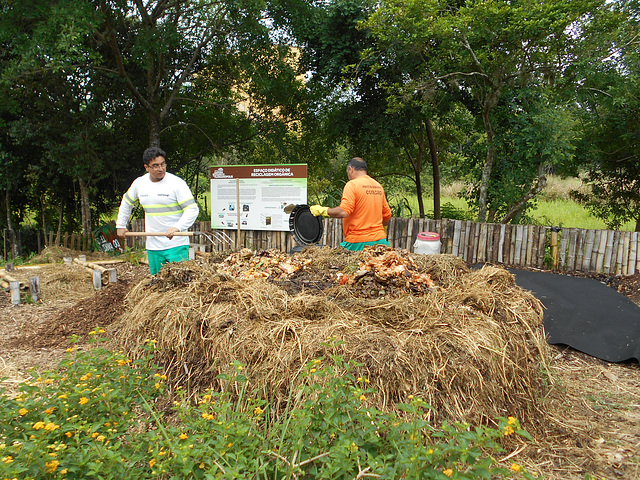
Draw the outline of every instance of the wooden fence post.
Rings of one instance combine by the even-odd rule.
[[[558,233],[562,229],[559,227],[551,227],[551,239],[552,263],[553,269],[557,271],[558,265]]]

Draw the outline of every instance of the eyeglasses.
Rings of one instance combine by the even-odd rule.
[[[162,162],[164,163],[150,165],[146,165],[150,168],[155,169],[159,169],[166,168],[166,162]]]

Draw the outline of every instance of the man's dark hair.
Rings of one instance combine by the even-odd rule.
[[[143,162],[145,165],[149,165],[150,161],[157,157],[161,156],[166,159],[166,154],[161,148],[157,147],[149,147],[144,151],[143,156]]]
[[[355,170],[363,170],[366,172],[368,169],[367,163],[362,158],[358,157],[353,157],[348,163],[346,168],[351,167]]]

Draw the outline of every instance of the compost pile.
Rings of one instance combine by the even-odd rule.
[[[155,340],[157,361],[163,366],[171,387],[182,387],[193,394],[226,387],[221,375],[232,375],[240,362],[252,393],[269,399],[276,412],[285,405],[288,398],[308,377],[299,374],[308,370],[309,361],[320,360],[320,365],[340,368],[335,359],[356,363],[351,375],[367,379],[377,392],[366,400],[385,411],[415,395],[431,405],[433,421],[453,420],[484,424],[497,417],[511,415],[524,420],[525,426],[535,431],[544,417],[540,400],[546,390],[543,375],[547,368],[548,348],[542,327],[543,307],[535,297],[515,284],[514,276],[501,267],[488,266],[476,271],[469,270],[462,260],[448,255],[415,255],[406,251],[380,246],[357,253],[325,247],[309,248],[294,254],[243,251],[227,256],[210,256],[164,267],[153,284],[141,282],[129,292],[126,312],[115,326],[119,341],[135,357],[147,340]],[[537,419],[528,425],[526,419]]]
[[[256,251],[247,248],[243,248],[238,252],[230,254],[224,261],[220,269],[233,276],[244,279],[260,278],[279,279],[285,279],[308,264],[311,260],[307,258],[290,256],[280,250]]]

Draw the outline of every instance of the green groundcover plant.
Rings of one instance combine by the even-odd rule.
[[[59,368],[24,382],[10,393],[0,390],[0,479],[145,479],[150,478],[241,479],[463,479],[536,478],[515,462],[499,463],[493,456],[501,453],[504,437],[530,439],[514,417],[497,419],[498,427],[472,427],[466,424],[446,424],[436,427],[425,421],[430,407],[416,397],[399,406],[400,414],[386,414],[369,405],[367,399],[373,392],[367,379],[350,376],[353,365],[339,357],[313,360],[303,369],[304,386],[292,393],[283,414],[272,416],[268,401],[254,397],[247,386],[244,366],[239,363],[229,366],[230,375],[219,378],[226,387],[223,392],[211,391],[192,399],[181,389],[169,398],[165,385],[166,378],[152,362],[154,341],[146,343],[146,357],[133,361],[121,352],[113,352],[98,344],[84,353],[70,347]],[[97,340],[104,339],[100,328],[90,333]]]

